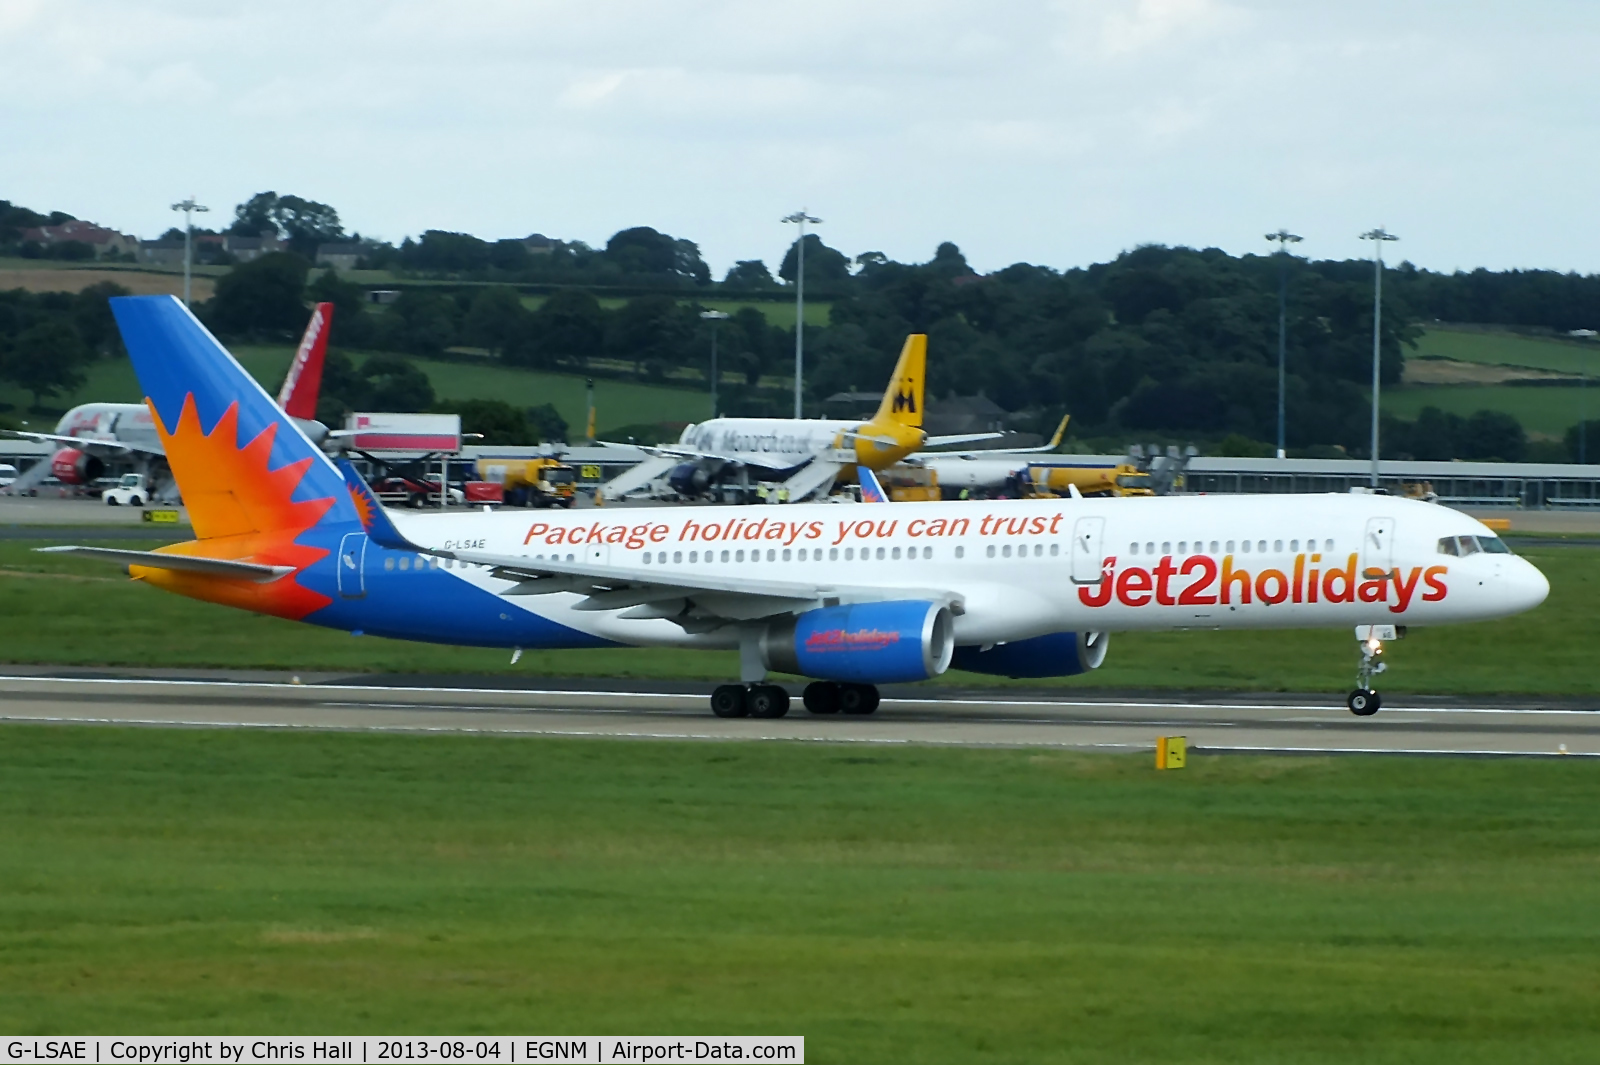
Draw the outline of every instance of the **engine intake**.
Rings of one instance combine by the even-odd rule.
[[[81,450],[68,447],[56,452],[51,461],[51,474],[63,484],[76,485],[88,484],[105,473],[105,465],[102,460]]]
[[[942,673],[949,667],[954,649],[953,622],[948,606],[925,601],[891,601],[843,605],[812,610],[769,626],[763,636],[761,648],[766,668],[826,680],[873,684],[924,680]]]
[[[1073,676],[1101,667],[1107,652],[1110,633],[1096,632],[1084,633],[1062,632],[993,646],[986,649],[970,646],[956,648],[952,663],[953,668],[964,671],[1004,676],[1020,679]]]

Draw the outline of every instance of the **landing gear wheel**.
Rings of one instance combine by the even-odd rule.
[[[840,708],[845,714],[860,715],[871,715],[879,707],[880,697],[877,688],[872,685],[845,684],[840,686]]]
[[[788,713],[790,701],[787,691],[782,686],[761,684],[751,687],[746,698],[750,716],[769,719],[780,718]]]
[[[1347,698],[1347,706],[1353,714],[1364,717],[1376,714],[1381,707],[1381,696],[1375,691],[1364,689],[1356,689],[1351,692]]]
[[[750,711],[747,701],[745,687],[741,685],[721,685],[714,690],[711,697],[711,709],[716,716],[723,718],[738,718],[747,716]]]
[[[831,682],[815,682],[805,687],[802,698],[806,708],[810,713],[825,715],[839,713],[841,708],[841,685]]]

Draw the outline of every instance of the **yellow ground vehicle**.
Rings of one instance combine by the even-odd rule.
[[[1029,465],[1022,483],[1025,495],[1035,497],[1056,497],[1069,495],[1071,486],[1084,496],[1149,496],[1155,494],[1150,475],[1132,464],[1123,463],[1105,467],[1074,467],[1046,465]]]
[[[575,498],[577,477],[574,468],[551,458],[511,459],[478,459],[476,469],[481,480],[502,485],[507,505],[541,507],[556,506],[571,508]]]

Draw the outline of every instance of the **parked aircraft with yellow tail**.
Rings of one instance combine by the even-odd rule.
[[[643,448],[651,457],[601,488],[603,498],[610,500],[667,487],[680,496],[744,495],[762,484],[767,495],[789,503],[828,493],[839,473],[861,466],[878,471],[927,446],[994,439],[996,432],[930,438],[923,430],[927,336],[913,333],[906,340],[876,414],[870,420],[744,418],[718,418],[688,426],[676,444]]]

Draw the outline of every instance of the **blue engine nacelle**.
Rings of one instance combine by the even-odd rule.
[[[992,646],[986,649],[970,646],[955,648],[951,667],[963,671],[1005,676],[1013,678],[1039,678],[1077,675],[1099,667],[1104,661],[1109,640],[1109,633],[1084,633],[1062,632]]]
[[[949,667],[954,649],[953,622],[948,606],[926,601],[893,601],[852,604],[811,610],[768,627],[760,646],[768,669],[826,680],[872,684],[917,681],[941,674]]]
[[[711,478],[709,472],[696,462],[685,462],[673,467],[668,475],[667,481],[671,489],[680,495],[693,498],[702,495],[709,487]]]

